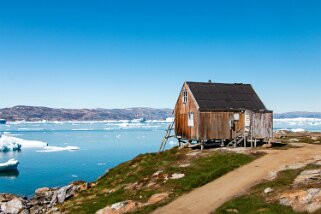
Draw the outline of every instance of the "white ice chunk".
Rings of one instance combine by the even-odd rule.
[[[60,147],[56,146],[45,146],[47,147],[43,147],[43,150],[39,150],[36,152],[53,152],[68,151],[75,151],[80,149],[79,147],[73,146]]]
[[[9,145],[8,149],[9,148],[11,150],[17,150],[17,148],[18,147],[19,147],[18,149],[23,148],[41,148],[47,146],[47,143],[40,141],[25,140],[20,138],[12,137],[13,136],[2,135],[0,138],[0,151],[2,146],[6,146],[5,147]]]
[[[0,173],[1,171],[16,170],[19,163],[19,161],[14,159],[10,159],[10,160],[4,163],[0,163]]]
[[[174,122],[174,117],[168,117],[167,119],[166,117],[166,122]]]
[[[304,132],[305,130],[306,129],[298,128],[296,129],[291,129],[292,132]]]

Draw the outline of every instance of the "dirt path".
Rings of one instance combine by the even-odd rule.
[[[243,194],[253,186],[271,175],[272,172],[278,171],[287,165],[303,162],[314,159],[321,159],[321,146],[308,144],[306,144],[300,148],[294,148],[286,150],[268,150],[268,154],[219,178],[201,187],[196,189],[191,192],[181,196],[169,204],[156,210],[154,214],[207,214],[213,211],[219,207],[225,202],[238,195]]]

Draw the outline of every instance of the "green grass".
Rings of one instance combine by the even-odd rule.
[[[263,182],[255,186],[250,190],[248,194],[235,198],[225,203],[213,213],[218,214],[229,213],[233,210],[237,210],[239,213],[254,214],[260,213],[269,214],[288,214],[299,213],[293,211],[291,207],[281,205],[275,200],[271,200],[274,198],[280,193],[290,188],[292,188],[291,185],[300,172],[307,169],[314,169],[320,167],[313,165],[309,165],[301,169],[293,170],[288,170],[279,172],[277,178],[272,181]],[[268,187],[274,188],[274,192],[268,195],[270,200],[268,200],[264,197],[263,190]],[[305,211],[300,213],[306,213]]]
[[[291,208],[280,205],[276,203],[266,203],[264,198],[261,196],[255,196],[248,195],[235,199],[227,203],[222,207],[215,212],[212,212],[216,214],[219,213],[225,214],[227,213],[231,214],[233,210],[237,210],[239,214],[240,213],[249,214],[256,214],[260,213],[269,214],[292,214],[293,212]]]
[[[70,213],[88,214],[93,213],[102,208],[115,203],[126,200],[132,200],[144,203],[149,199],[151,195],[157,193],[170,192],[169,198],[157,204],[146,206],[135,211],[135,213],[148,213],[155,209],[159,206],[163,206],[182,194],[207,183],[215,179],[240,166],[250,162],[256,158],[255,156],[226,152],[203,151],[198,157],[185,155],[191,150],[187,149],[179,150],[176,148],[157,154],[158,153],[140,155],[130,161],[124,163],[110,170],[96,182],[94,187],[82,192],[77,196],[65,202],[60,210]],[[157,181],[157,186],[147,187],[147,184],[153,179],[152,175],[161,169],[164,175],[170,175],[174,173],[184,173],[186,177],[175,180],[170,179],[166,181],[163,179]],[[126,189],[125,187],[136,182],[139,188],[135,189]],[[190,166],[182,168],[178,166],[182,163],[190,163]]]

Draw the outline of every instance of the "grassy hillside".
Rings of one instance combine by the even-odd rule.
[[[115,203],[127,200],[131,200],[144,205],[132,211],[135,213],[147,213],[155,209],[159,206],[165,205],[177,197],[195,188],[203,185],[221,176],[230,171],[255,159],[256,155],[251,155],[239,154],[230,152],[209,150],[201,152],[188,149],[180,149],[175,148],[159,154],[156,153],[140,155],[134,159],[124,163],[112,169],[93,184],[92,188],[82,192],[77,196],[63,204],[60,210],[70,213],[93,213],[102,208]],[[154,193],[167,193],[170,195],[165,199],[155,204],[145,204]],[[178,179],[171,179],[177,172],[185,177]]]

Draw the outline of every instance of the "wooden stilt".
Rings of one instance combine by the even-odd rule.
[[[246,142],[247,142],[245,134],[244,135],[244,147],[246,147]]]
[[[201,144],[201,150],[204,150],[204,141],[202,139]]]
[[[255,139],[254,142],[254,147],[257,147],[257,139]]]

